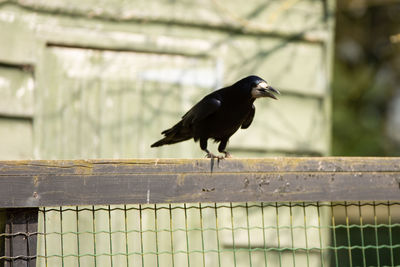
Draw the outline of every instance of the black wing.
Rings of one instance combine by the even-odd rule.
[[[243,122],[241,126],[242,129],[247,129],[251,124],[253,120],[255,113],[255,107],[253,104],[252,107],[250,111],[247,116]]]
[[[205,98],[204,98],[193,107],[182,117],[183,125],[187,126],[202,120],[213,113],[217,111],[221,105],[221,101],[217,99],[214,97],[207,97]]]

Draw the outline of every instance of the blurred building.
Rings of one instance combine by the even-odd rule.
[[[201,157],[204,153],[190,142],[151,150],[149,145],[159,138],[161,131],[172,124],[196,101],[205,94],[250,74],[260,75],[283,93],[279,101],[258,101],[255,121],[249,130],[240,132],[231,139],[231,150],[235,156],[252,156],[292,154],[297,155],[328,155],[330,150],[330,91],[333,25],[332,1],[257,1],[247,5],[240,1],[202,1],[188,2],[154,1],[150,2],[102,1],[42,1],[7,1],[1,3],[0,12],[0,77],[1,99],[0,140],[4,153],[0,154],[0,158],[50,158]]]
[[[0,159],[136,158],[151,157],[204,157],[197,145],[190,142],[152,150],[149,145],[159,138],[162,130],[172,125],[188,108],[205,94],[250,74],[258,74],[283,93],[278,101],[258,101],[255,121],[250,129],[240,132],[231,139],[230,150],[235,156],[300,155],[330,155],[332,54],[333,50],[334,0],[276,1],[163,1],[94,1],[60,0],[16,1],[0,1]],[[75,217],[59,208],[52,215],[40,218],[41,227],[57,232],[60,226],[65,230],[69,227],[105,229],[113,222],[112,230],[117,230],[123,217],[106,218],[101,214]],[[44,255],[59,255],[79,253],[79,247],[85,247],[92,239],[83,236],[79,239],[41,236],[38,251]],[[303,219],[307,210],[311,227],[328,225],[329,211],[321,215],[312,207],[305,209],[281,209],[279,217],[281,222],[291,222],[291,215]],[[271,258],[271,266],[294,261],[309,262],[310,266],[320,266],[328,258],[299,251],[294,255]],[[311,247],[330,240],[329,232],[310,230],[308,243]],[[291,246],[290,231],[280,234],[280,241],[274,239],[268,240],[268,246]],[[49,258],[49,266],[58,266],[63,262],[67,266],[76,266],[76,258]],[[97,252],[106,251],[111,241],[97,237]],[[221,214],[221,227],[230,227],[230,216]],[[243,235],[235,241],[238,247],[245,245],[247,241]],[[150,247],[156,240],[151,236],[143,242]],[[98,258],[98,264],[108,266],[108,258]],[[237,261],[248,261],[248,255],[238,256]],[[85,257],[86,265],[94,264],[92,257]],[[207,259],[207,267],[217,264],[211,259]],[[238,223],[245,223],[243,214],[239,214]],[[260,246],[259,235],[251,246]],[[231,235],[220,236],[229,244]],[[302,239],[296,245],[304,247],[306,241]],[[198,225],[198,220],[188,222],[193,226]],[[251,220],[261,214],[249,214]],[[272,215],[269,223],[277,223]],[[114,235],[114,242],[120,243],[118,237]],[[177,245],[185,241],[176,238]],[[258,254],[252,266],[257,265]]]

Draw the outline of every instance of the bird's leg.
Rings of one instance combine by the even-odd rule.
[[[214,158],[221,159],[222,157],[214,155],[214,154],[210,152],[207,148],[207,138],[200,138],[200,145],[201,149],[207,153],[205,156],[207,158],[212,158],[212,159]]]
[[[225,139],[221,141],[218,147],[218,150],[219,152],[224,154],[224,157],[222,158],[230,158],[232,157],[230,153],[225,150],[228,142],[228,139]]]

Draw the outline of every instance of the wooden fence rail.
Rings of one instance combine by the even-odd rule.
[[[204,202],[279,201],[357,201],[380,200],[400,200],[400,158],[348,158],[330,157],[292,158],[283,157],[279,158],[249,159],[229,159],[220,161],[207,159],[144,159],[122,160],[40,160],[18,161],[0,161],[0,207],[5,208],[51,206],[76,205],[117,204]]]

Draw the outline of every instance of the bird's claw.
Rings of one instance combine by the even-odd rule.
[[[217,156],[211,153],[208,153],[204,156],[207,158],[216,159],[221,160],[225,158],[226,157],[221,156]]]
[[[232,158],[233,156],[228,152],[225,151],[223,152],[225,156],[223,157],[226,158]]]
[[[211,153],[208,153],[204,156],[207,158],[222,160],[226,158],[232,158],[232,155],[228,152],[221,152],[225,155],[223,156],[217,156],[210,152]]]

